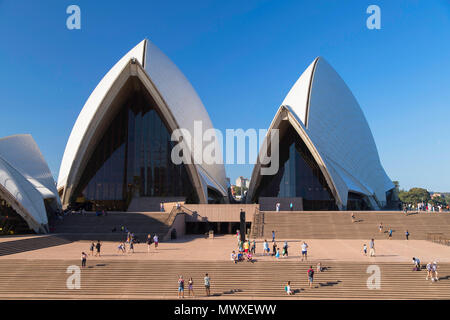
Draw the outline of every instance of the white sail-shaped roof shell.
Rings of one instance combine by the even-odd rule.
[[[172,130],[180,128],[187,129],[194,138],[194,121],[201,121],[203,132],[212,127],[211,121],[200,99],[189,82],[181,72],[161,50],[148,40],[143,40],[116,63],[113,67],[103,78],[92,93],[85,104],[71,132],[63,157],[58,178],[58,190],[64,189],[63,199],[70,197],[70,192],[76,183],[82,169],[82,159],[85,159],[89,144],[103,118],[108,112],[116,93],[127,78],[131,76],[138,77],[156,101]],[[198,190],[200,202],[207,202],[207,187],[213,188],[218,191],[225,197],[227,193],[225,173],[223,163],[209,165],[201,164],[188,165],[194,187]],[[192,149],[190,153],[201,152],[202,147],[198,146],[198,150]]]
[[[8,202],[18,214],[22,216],[32,230],[38,233],[43,233],[48,232],[48,222],[46,209],[44,203],[44,199],[50,199],[56,209],[60,207],[60,202],[53,177],[36,143],[29,134],[11,136],[0,139],[0,191],[2,198]]]
[[[270,129],[276,129],[281,119],[289,120],[309,149],[320,167],[336,199],[338,207],[345,208],[349,191],[367,195],[375,208],[379,208],[386,203],[386,191],[395,187],[385,172],[381,164],[375,142],[366,119],[358,103],[350,90],[342,79],[332,67],[322,58],[317,58],[305,71],[293,86],[284,100],[271,125]],[[257,163],[252,176],[252,184],[249,190],[248,199],[250,199],[256,187],[260,167]]]

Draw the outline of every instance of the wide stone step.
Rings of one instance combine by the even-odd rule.
[[[401,263],[377,263],[381,270],[381,290],[369,290],[366,283],[369,276],[366,272],[369,263],[331,262],[325,265],[330,269],[321,273],[316,273],[314,289],[310,289],[307,284],[306,271],[310,263],[291,261],[244,263],[235,264],[222,261],[201,262],[197,261],[146,261],[88,260],[88,268],[81,270],[81,290],[67,290],[66,285],[67,275],[66,270],[69,265],[79,265],[79,261],[45,260],[0,260],[0,298],[10,298],[33,297],[48,298],[52,297],[67,298],[78,296],[93,298],[104,297],[116,298],[125,296],[147,298],[176,298],[177,278],[181,273],[186,280],[192,276],[194,280],[194,288],[200,297],[204,297],[203,277],[206,272],[210,274],[213,294],[217,297],[247,298],[252,297],[287,297],[283,289],[286,281],[290,280],[293,289],[298,291],[295,298],[335,299],[450,299],[450,264],[439,264],[440,281],[433,283],[425,281],[426,271],[416,272],[411,271],[411,264]]]

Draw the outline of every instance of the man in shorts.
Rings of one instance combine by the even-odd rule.
[[[427,281],[430,276],[432,280],[433,278],[432,269],[432,265],[430,261],[426,266],[427,274],[426,279]]]
[[[304,241],[302,245],[301,244],[302,258],[302,262],[305,258],[305,262],[307,259],[307,250],[308,246],[306,242]]]
[[[314,271],[312,267],[313,266],[310,266],[307,272],[308,280],[310,287],[311,289],[313,284]]]
[[[204,279],[204,283],[207,297],[208,296],[210,296],[210,276],[209,278],[208,273],[206,273]]]
[[[182,275],[180,275],[178,281],[178,298],[184,298],[184,280]]]
[[[437,263],[438,262],[434,261],[431,266],[432,273],[431,274],[432,282],[433,280],[434,278],[434,281],[438,281]]]

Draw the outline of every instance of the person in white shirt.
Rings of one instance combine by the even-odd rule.
[[[432,264],[430,261],[426,266],[427,274],[426,279],[427,281],[430,276],[433,280],[432,269]]]
[[[155,236],[153,238],[155,245],[155,250],[158,246],[159,240],[157,234],[155,234]]]
[[[438,281],[437,263],[438,262],[434,261],[431,266],[432,273],[431,275],[432,281]],[[434,279],[433,277],[434,275]]]
[[[302,262],[304,259],[307,260],[307,252],[308,244],[304,241],[302,245],[301,244],[302,258]]]
[[[232,251],[231,256],[232,257],[230,257],[232,261],[236,264],[237,262],[237,257],[235,251]]]
[[[269,254],[270,251],[269,246],[267,240],[264,240],[264,250],[263,255]]]
[[[293,295],[293,291],[291,290],[290,281],[288,281],[286,287],[285,285],[285,290],[288,295]]]

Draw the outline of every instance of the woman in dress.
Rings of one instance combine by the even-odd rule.
[[[188,283],[188,290],[189,296],[191,296],[191,292],[192,292],[192,296],[195,297],[194,291],[193,289],[193,285],[194,283],[192,277],[190,277]]]

